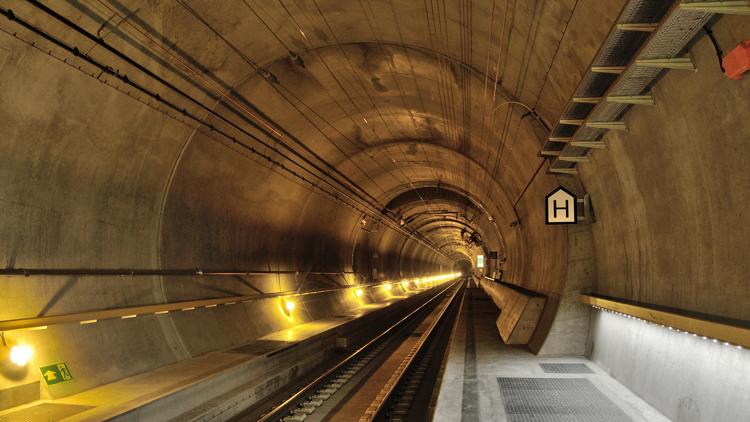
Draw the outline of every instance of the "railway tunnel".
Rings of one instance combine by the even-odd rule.
[[[747,146],[750,134],[750,36],[750,1],[652,0],[220,0],[0,0],[0,421],[199,420],[684,421],[747,421],[750,414],[750,310]]]

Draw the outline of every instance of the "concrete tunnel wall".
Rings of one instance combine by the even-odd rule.
[[[693,58],[698,72],[667,72],[652,89],[656,107],[632,109],[625,117],[629,133],[608,133],[604,139],[610,149],[591,154],[592,162],[581,167],[581,176],[591,196],[598,220],[592,227],[596,269],[593,291],[599,294],[721,317],[733,325],[747,326],[750,319],[750,285],[746,272],[750,234],[745,207],[750,201],[750,175],[745,170],[748,161],[747,146],[750,134],[746,111],[750,110],[750,77],[735,82],[722,75],[711,39],[700,34],[687,52]],[[595,313],[588,351],[594,361],[672,420],[687,422],[745,420],[750,410],[748,401],[750,364],[748,351],[607,313]],[[711,26],[718,42],[725,51],[750,36],[750,23],[745,16],[722,16]]]
[[[451,270],[453,263],[383,227],[376,233],[364,233],[360,228],[360,214],[305,189],[268,168],[266,164],[210,137],[205,131],[194,130],[72,68],[10,38],[2,38],[2,121],[7,130],[2,146],[4,157],[15,157],[2,170],[4,211],[2,221],[6,267],[18,268],[227,268],[308,271],[359,271],[362,280],[371,279],[374,256],[382,263],[377,276],[379,280]],[[15,333],[11,337],[38,345],[36,359],[41,362],[66,361],[75,369],[76,382],[55,389],[54,396],[62,396],[203,353],[235,347],[285,325],[276,314],[278,303],[273,302],[124,321],[104,321],[86,326],[56,326],[40,332]],[[70,277],[4,277],[0,319],[14,319],[202,298],[255,293],[248,281],[264,292],[291,290],[297,285],[291,276],[254,277],[246,281],[231,278],[149,277]],[[504,233],[508,243],[508,278],[543,289],[547,276],[533,265],[542,258],[524,258],[540,247],[547,231],[536,221],[523,234]],[[484,204],[499,223],[487,227],[508,233],[508,223],[514,220],[507,195],[487,176],[488,185],[476,193],[495,192],[495,198]],[[311,303],[304,319],[315,319],[354,305],[339,295]],[[469,169],[481,175],[479,164],[445,149],[428,152],[438,161],[458,163],[445,174]],[[260,78],[246,78],[234,90],[251,98],[268,96]],[[386,188],[385,199],[404,190],[386,175],[367,168],[366,173]],[[412,170],[413,183],[429,182],[432,170]],[[1,379],[1,387],[38,379],[32,370],[21,379]],[[521,142],[510,154],[533,155],[535,146]],[[326,281],[309,277],[307,288],[324,285]],[[515,182],[518,195],[525,179],[519,173]],[[542,182],[547,189],[555,184],[554,178],[544,177]],[[356,253],[362,254],[361,268],[353,268]],[[536,130],[533,125],[522,124],[520,130]],[[291,120],[285,127],[305,125]],[[485,236],[499,242],[499,233]],[[282,59],[277,66],[289,67]],[[284,72],[271,66],[283,78]]]
[[[14,39],[2,39],[2,122],[10,130],[2,144],[5,156],[16,158],[3,169],[3,199],[7,209],[2,219],[7,266],[17,268],[154,268],[216,266],[324,271],[349,270],[355,263],[372,275],[374,255],[385,265],[378,269],[382,279],[435,270],[450,265],[413,241],[405,241],[386,229],[364,235],[359,227],[360,215],[306,191],[233,146],[218,141],[205,130],[195,130]],[[465,64],[433,50],[426,32],[412,27],[401,34],[386,25],[379,38],[387,48],[376,46],[364,27],[347,25],[346,13],[330,14],[332,25],[346,32],[343,45],[359,72],[381,77],[395,66],[390,81],[373,82],[371,90],[352,99],[372,123],[372,132],[388,133],[389,142],[374,146],[362,130],[348,123],[346,113],[331,104],[345,101],[330,78],[311,80],[285,58],[287,53],[268,38],[244,39],[256,60],[284,81],[295,80],[296,95],[334,124],[337,135],[365,145],[338,150],[278,100],[272,89],[221,42],[196,25],[193,18],[171,7],[143,4],[137,17],[180,43],[179,49],[197,60],[238,97],[262,103],[264,112],[294,134],[304,133],[310,146],[370,192],[379,192],[383,203],[412,186],[441,184],[466,193],[480,203],[495,221],[477,221],[490,250],[503,250],[507,257],[505,277],[512,282],[556,297],[564,279],[564,229],[543,226],[535,196],[557,185],[556,178],[541,174],[521,197],[539,162],[535,155],[545,133],[537,121],[521,118],[523,111],[506,106],[503,119],[485,121],[486,103],[470,102],[473,118],[461,128],[462,140],[441,112],[439,85],[435,86],[436,56],[456,61],[443,83],[460,87],[467,76],[472,97],[488,100],[479,70],[488,33],[477,34],[476,55]],[[64,386],[55,394],[64,395],[191,356],[240,344],[279,326],[269,309],[218,310],[125,322],[115,321],[90,325],[53,327],[41,332],[18,334],[49,346],[38,351],[40,361],[68,361],[79,367],[76,385]],[[137,279],[114,277],[13,277],[0,279],[9,294],[3,297],[2,319],[8,319],[254,292],[240,280],[224,278],[141,277]],[[345,159],[359,153],[404,156],[404,162],[426,158],[426,165],[408,165],[408,185],[371,162]],[[306,39],[300,53],[313,74],[323,74],[323,61],[339,61],[329,38]],[[504,81],[519,94],[527,93],[521,74],[541,75],[547,64],[529,65],[546,59],[528,56],[517,62],[513,52]],[[79,3],[57,4],[62,12],[94,33],[105,19]],[[38,15],[24,2],[11,2],[12,9],[82,47],[87,43]],[[119,28],[109,28],[120,47],[153,67],[164,64],[133,45]],[[486,133],[508,129],[513,134],[503,155],[490,143],[464,140],[487,138]],[[258,288],[283,290],[295,285],[289,277],[254,277]],[[510,30],[523,40],[533,10],[522,10]],[[389,124],[379,120],[367,96],[387,103]],[[563,60],[594,53],[573,48],[576,40],[569,40]],[[565,8],[544,16],[540,27],[546,31]],[[420,114],[408,114],[396,99],[421,106]],[[339,299],[311,308],[311,317],[320,316]],[[491,96],[510,101],[515,97],[502,86]],[[123,68],[131,77],[151,88],[157,84]],[[420,12],[408,4],[400,4],[402,17]],[[555,300],[545,311],[547,324],[555,317]],[[476,14],[486,16],[490,5],[479,5]],[[535,342],[543,342],[548,326],[540,329]],[[204,91],[190,89],[201,101],[209,97]],[[417,132],[403,125],[418,119]],[[241,29],[233,21],[224,28]],[[520,217],[524,224],[510,227]]]
[[[222,83],[224,96],[241,98],[254,104],[383,203],[420,186],[442,186],[465,194],[492,215],[472,222],[492,250],[504,251],[506,281],[546,294],[550,301],[531,345],[537,351],[581,353],[588,332],[589,311],[573,300],[581,290],[748,321],[750,291],[742,270],[749,238],[740,205],[748,202],[744,146],[750,135],[741,110],[748,110],[747,81],[731,82],[718,72],[709,40],[700,35],[692,49],[698,73],[669,72],[654,86],[655,109],[632,109],[626,116],[631,133],[605,136],[609,149],[591,154],[592,163],[579,166],[580,180],[541,173],[526,187],[541,160],[536,155],[547,132],[521,109],[503,108],[496,119],[484,119],[488,104],[517,100],[534,105],[544,121],[555,121],[624,2],[526,2],[509,16],[508,48],[496,58],[503,68],[496,100],[490,97],[483,82],[492,2],[476,2],[472,56],[457,55],[458,31],[444,51],[421,24],[405,25],[422,5],[373,1],[378,32],[355,22],[363,16],[355,2],[320,2],[338,39],[324,31],[302,38],[289,28],[289,18],[280,9],[265,10],[307,65],[305,71],[288,59],[288,52],[269,36],[246,37],[261,26],[236,4],[218,11],[205,1],[194,6],[262,66],[294,88],[294,94],[332,124],[320,128],[297,115],[244,60],[177,6],[148,1],[124,5],[166,39]],[[306,189],[246,151],[219,140],[206,129],[194,129],[4,34],[0,39],[0,156],[6,157],[0,169],[0,259],[13,268],[133,268],[220,267],[305,271],[358,271],[361,280],[390,279],[449,270],[453,263],[382,225],[375,231],[362,231],[361,214]],[[72,362],[76,384],[60,385],[54,394],[59,397],[206,352],[234,347],[291,323],[278,318],[278,302],[272,302],[81,326],[67,325],[7,336],[35,343],[39,362]],[[124,277],[0,277],[0,320],[255,292],[248,282],[264,291],[287,290],[300,281],[289,275],[246,278]],[[636,333],[611,330],[597,318],[588,353],[601,365],[668,416],[692,411],[693,401],[676,410],[673,401],[621,374],[636,373],[637,361],[601,352],[637,344]],[[597,222],[588,230],[544,226],[541,197],[560,184],[591,195]],[[303,308],[302,320],[310,320],[353,307],[352,299],[344,293],[316,297]],[[750,34],[745,17],[723,17],[712,25],[722,46],[732,46]],[[113,57],[36,14],[23,2],[11,1],[12,9],[109,61]],[[440,104],[445,85],[469,93],[467,120],[446,118]],[[60,2],[54,6],[94,33],[107,17],[99,10],[88,10],[78,2]],[[111,42],[171,78],[171,72],[152,56],[123,39],[124,28],[111,30]],[[360,88],[350,75],[339,81],[357,94],[347,100],[324,64],[354,69],[367,84]],[[226,104],[179,78],[169,79],[227,115]],[[19,379],[0,378],[0,389],[39,379],[32,370]],[[348,109],[359,109],[370,125],[351,122]],[[440,229],[433,239],[456,239],[459,230]],[[151,88],[157,85],[123,65],[123,71]],[[310,275],[305,286],[323,286],[331,281]],[[292,15],[304,23],[310,10],[292,9]],[[431,207],[416,205],[407,212],[425,215]],[[445,202],[450,212],[465,212],[465,208]],[[449,257],[463,259],[462,251],[450,250]],[[389,23],[399,19],[402,32]]]
[[[207,139],[192,139],[195,134],[168,118],[115,91],[101,89],[100,83],[13,41],[3,45],[1,120],[6,131],[1,146],[4,157],[16,157],[1,168],[3,194],[2,243],[5,266],[19,268],[208,268],[278,270],[313,271],[351,271],[355,241],[369,251],[391,252],[380,247],[378,238],[388,235],[388,229],[365,236],[359,233],[361,215],[303,189],[264,166]],[[54,396],[62,396],[209,351],[228,349],[290,324],[278,316],[278,300],[265,303],[127,321],[104,321],[88,326],[56,326],[40,332],[19,332],[7,337],[36,345],[36,360],[43,362],[67,361],[77,382],[57,388]],[[147,277],[3,277],[0,318],[12,319],[232,295],[255,294],[248,282],[265,292],[294,290],[298,278],[283,276],[239,278]],[[441,263],[446,273],[453,265],[415,244],[398,257],[402,268],[392,264],[379,268],[379,280],[439,272]],[[298,322],[334,314],[357,304],[343,293],[305,300]],[[1,378],[1,388],[38,379],[33,367],[22,380]],[[306,288],[331,284],[310,276]]]

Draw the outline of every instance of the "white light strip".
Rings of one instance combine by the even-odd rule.
[[[682,333],[686,335],[690,335],[694,337],[699,337],[703,340],[718,344],[720,343],[725,346],[730,346],[734,347],[738,349],[744,349],[741,345],[733,344],[732,343],[713,338],[710,338],[706,336],[699,336],[698,334],[683,330],[673,328],[673,327],[661,324],[656,323],[623,313],[615,311],[594,305],[589,305],[600,311],[606,312],[630,319],[636,320],[642,322],[646,324],[655,326],[659,326],[668,330],[677,332],[678,333]]]

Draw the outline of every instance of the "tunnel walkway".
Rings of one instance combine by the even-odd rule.
[[[392,295],[390,299],[375,303],[368,303],[353,309],[350,314],[319,319],[267,334],[253,342],[230,350],[215,352],[156,369],[59,399],[41,400],[0,411],[0,422],[27,421],[96,421],[113,419],[124,420],[190,420],[218,418],[222,420],[244,409],[247,405],[276,391],[279,387],[318,366],[326,359],[325,347],[320,346],[338,332],[347,332],[346,324],[381,311],[399,312],[389,307],[415,295],[419,291],[408,291],[401,295]]]
[[[535,356],[523,348],[503,345],[495,325],[498,312],[490,297],[480,288],[467,289],[458,323],[451,342],[434,417],[434,421],[451,421],[474,422],[491,420],[516,422],[546,420],[558,420],[563,415],[577,421],[653,421],[660,422],[669,420],[610,376],[593,362],[583,357],[553,357]]]

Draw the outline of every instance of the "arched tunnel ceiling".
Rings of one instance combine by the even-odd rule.
[[[625,0],[220,0],[57,0],[4,0],[0,10],[0,123],[4,130],[0,148],[0,192],[1,274],[0,323],[89,315],[45,330],[15,330],[8,339],[36,338],[40,362],[73,362],[77,380],[66,393],[80,392],[215,351],[232,351],[291,325],[276,299],[300,293],[298,324],[341,315],[350,307],[340,298],[390,282],[457,271],[471,272],[476,254],[498,252],[477,275],[485,289],[501,308],[498,292],[513,286],[545,296],[538,323],[528,344],[531,351],[578,355],[605,330],[589,329],[589,314],[572,305],[580,292],[733,319],[748,320],[748,286],[743,266],[749,229],[741,210],[748,197],[747,138],[748,80],[728,80],[716,65],[716,46],[730,48],[747,38],[748,24],[739,17],[713,19],[686,47],[699,72],[664,71],[650,88],[656,107],[631,107],[623,117],[629,131],[608,131],[575,175],[553,175],[537,152],[613,27]],[[545,225],[544,196],[561,185],[585,196],[586,225],[569,226]],[[175,310],[136,318],[91,320],[90,315],[155,305]],[[35,370],[19,380],[0,379],[0,392],[39,380]],[[217,300],[228,306],[181,308],[180,303]],[[637,346],[639,332],[611,334]]]
[[[435,186],[433,187],[419,187],[399,194],[386,205],[386,209],[391,210],[397,214],[404,224],[425,236],[440,249],[449,248],[452,258],[456,261],[472,257],[472,248],[482,248],[486,250],[503,250],[502,237],[492,217],[483,207],[464,194],[445,186]]]
[[[125,53],[198,100],[215,106],[214,110],[237,124],[232,128],[216,116],[206,115],[209,123],[238,136],[238,129],[259,135],[258,127],[299,149],[304,157],[323,164],[313,173],[337,172],[382,206],[399,193],[424,184],[453,185],[495,208],[490,213],[504,226],[518,219],[513,207],[542,160],[536,154],[546,130],[543,120],[554,118],[568,92],[560,92],[558,85],[570,76],[554,69],[569,62],[580,68],[593,53],[593,47],[561,57],[557,56],[576,6],[585,14],[597,12],[601,5],[580,5],[573,1],[545,2],[484,1],[449,5],[431,2],[369,1],[248,1],[227,2],[193,1],[192,2],[92,1],[69,1],[53,6],[56,11]],[[111,63],[121,73],[161,92],[152,80],[83,37],[67,31],[64,39]],[[32,11],[34,7],[21,3],[12,5],[18,13],[47,28],[60,29],[61,23]],[[179,103],[185,110],[206,113],[180,97]],[[602,14],[601,28],[606,28],[613,17],[612,11]],[[599,29],[593,28],[583,40],[595,40]],[[164,92],[162,97],[178,101],[174,93]],[[295,165],[277,155],[280,164]]]

